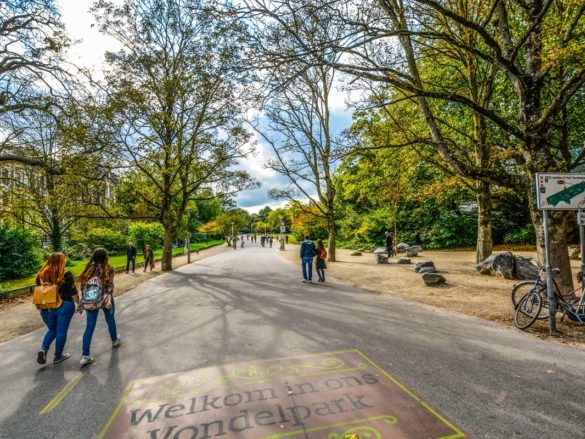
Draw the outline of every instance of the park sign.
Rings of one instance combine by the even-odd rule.
[[[539,209],[546,210],[578,210],[585,209],[585,174],[569,173],[539,173],[536,175],[537,191],[537,204]]]
[[[244,439],[307,439],[402,438],[419,439],[446,438],[455,439],[469,436],[408,390],[393,377],[358,350],[304,355],[205,368],[133,381],[124,392],[120,402],[97,435],[97,439]]]

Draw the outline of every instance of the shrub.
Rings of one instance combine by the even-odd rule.
[[[107,250],[109,254],[119,254],[124,252],[128,242],[127,237],[122,233],[105,228],[94,228],[87,233],[80,243],[92,251],[99,247],[103,247]]]
[[[534,228],[533,224],[528,224],[523,227],[513,231],[506,233],[504,237],[504,243],[509,244],[535,244],[536,240]]]
[[[137,222],[131,224],[129,227],[130,240],[138,250],[140,253],[144,249],[146,244],[149,244],[153,250],[162,246],[164,235],[164,229],[160,223],[151,223]]]
[[[28,230],[21,228],[13,228],[0,223],[0,262],[0,280],[22,277],[33,273],[39,269],[41,264],[41,260],[38,249],[39,245],[39,241]]]

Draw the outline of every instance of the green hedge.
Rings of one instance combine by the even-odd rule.
[[[35,236],[27,230],[22,228],[14,228],[4,224],[0,224],[0,280],[26,276],[37,271],[40,267],[41,263],[39,252],[37,250],[39,243]]]

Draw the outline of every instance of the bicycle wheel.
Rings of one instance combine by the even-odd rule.
[[[517,284],[514,287],[511,294],[511,298],[515,309],[518,304],[523,297],[530,292],[535,289],[535,281],[531,280],[532,281],[524,281]]]
[[[515,311],[514,320],[516,327],[523,330],[529,327],[538,319],[542,309],[542,296],[536,292],[531,291],[522,298]]]

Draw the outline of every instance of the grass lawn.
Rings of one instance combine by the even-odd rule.
[[[22,278],[5,281],[0,283],[0,290],[8,290],[25,287],[34,284],[36,276],[36,272],[35,274]],[[80,275],[87,263],[87,258],[86,260],[74,261],[70,261],[67,270],[71,271],[74,276]],[[225,243],[223,240],[211,240],[207,242],[202,242],[192,243],[190,247],[192,251],[195,250],[199,250]],[[116,269],[121,268],[126,266],[126,255],[114,255],[109,258],[109,263]],[[173,256],[183,255],[183,248],[173,248]],[[162,248],[154,252],[155,259],[160,259],[162,256]],[[137,264],[143,262],[143,255],[139,253],[136,259]]]

